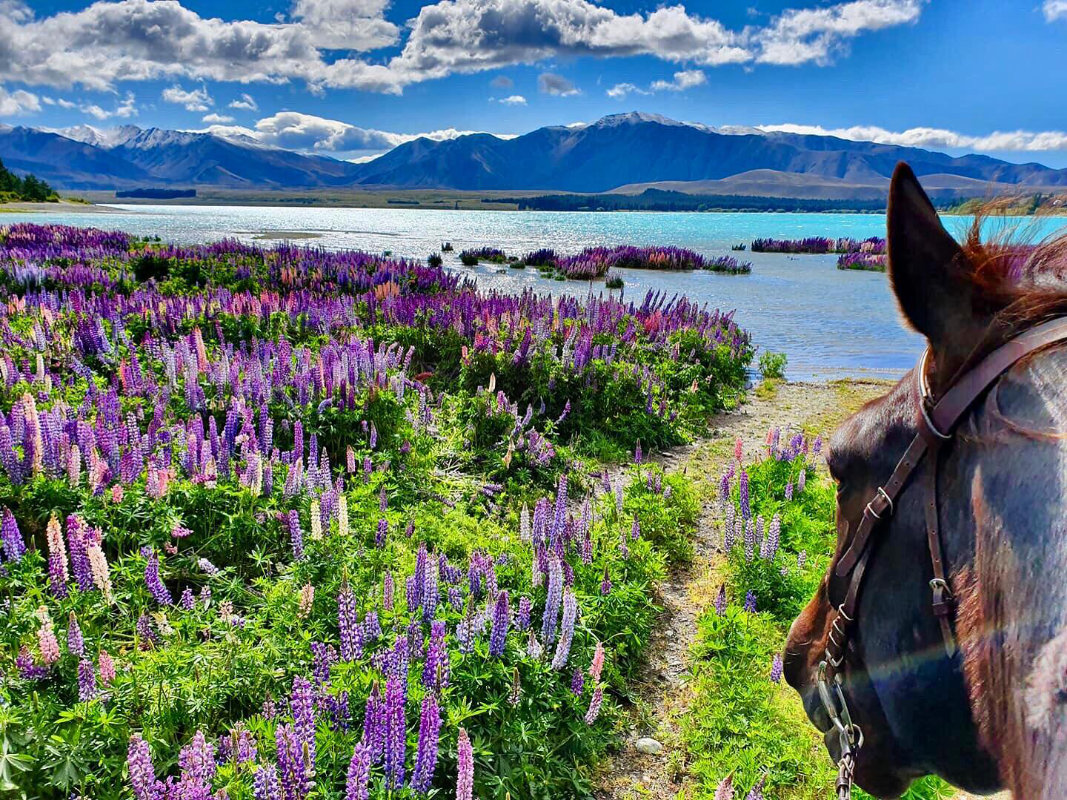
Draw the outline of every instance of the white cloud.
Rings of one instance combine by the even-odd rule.
[[[163,90],[162,95],[163,100],[169,103],[183,105],[187,111],[202,112],[206,111],[215,103],[205,87],[189,91],[176,85]]]
[[[261,119],[257,122],[254,130],[237,126],[212,126],[208,131],[222,135],[244,135],[268,145],[305,152],[336,153],[357,153],[384,152],[398,145],[420,138],[427,138],[439,141],[453,139],[477,132],[456,130],[452,128],[415,134],[405,134],[358,127],[345,122],[292,111],[285,111]],[[495,134],[507,139],[512,136]]]
[[[574,96],[580,94],[580,90],[576,88],[572,82],[560,75],[546,72],[538,76],[538,88],[541,93],[563,97]]]
[[[715,19],[688,12],[683,5],[666,5],[647,13],[622,14],[588,0],[443,0],[423,6],[403,29],[384,18],[389,0],[294,0],[290,16],[271,23],[203,17],[174,0],[97,0],[83,9],[38,17],[23,0],[0,0],[0,79],[27,84],[109,90],[122,81],[193,79],[252,84],[302,80],[313,90],[344,88],[399,93],[408,85],[445,76],[540,62],[557,57],[649,55],[668,62],[707,67],[724,64],[827,62],[845,43],[865,32],[917,21],[925,0],[859,0],[784,12],[766,25],[732,29]],[[400,44],[398,55],[372,61],[361,54]],[[1046,15],[1057,13],[1064,0],[1046,0]]]
[[[8,91],[0,85],[0,116],[12,116],[33,113],[40,111],[41,100],[36,94],[23,90]]]
[[[209,113],[202,118],[202,122],[210,124],[225,124],[233,122],[234,118],[228,115],[223,115],[216,113]]]
[[[1067,151],[1067,132],[1061,131],[1030,132],[1026,131],[996,132],[984,135],[968,135],[944,129],[920,127],[894,132],[875,126],[855,126],[847,128],[826,128],[819,126],[793,124],[757,125],[759,130],[766,132],[779,132],[836,137],[857,141],[870,141],[879,143],[915,147],[971,150],[985,152],[1026,152]]]
[[[527,101],[525,97],[521,95],[512,95],[495,101],[505,105],[519,106],[523,106],[527,104]]]
[[[644,90],[632,83],[624,82],[615,85],[606,91],[606,94],[613,99],[623,99],[630,94],[649,95],[649,91]]]
[[[229,103],[229,107],[234,109],[255,111],[258,110],[258,104],[252,96],[246,93],[242,93],[239,98]]]
[[[704,72],[700,70],[682,70],[684,71],[675,72],[671,81],[661,80],[654,81],[649,88],[653,91],[673,91],[678,92],[706,84],[707,78]]]
[[[66,108],[76,107],[84,113],[98,120],[104,120],[114,118],[127,119],[138,115],[134,94],[128,92],[125,99],[111,109],[106,109],[97,104],[75,104],[68,101],[60,101],[59,105]]]
[[[1061,19],[1067,19],[1067,0],[1045,0],[1042,10],[1048,23]]]

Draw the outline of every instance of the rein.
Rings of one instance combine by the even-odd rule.
[[[850,800],[856,759],[863,742],[863,731],[852,721],[845,697],[841,668],[850,649],[864,576],[874,549],[871,543],[872,533],[895,512],[895,503],[924,459],[928,463],[922,479],[925,487],[924,510],[929,554],[933,576],[929,583],[932,592],[931,609],[939,624],[947,658],[955,657],[957,650],[952,624],[954,598],[946,577],[938,514],[937,483],[939,459],[943,445],[953,440],[956,426],[982,393],[995,384],[1005,372],[1025,357],[1056,343],[1067,341],[1067,317],[1060,317],[1030,328],[993,351],[955,381],[935,403],[926,375],[929,350],[925,351],[916,369],[919,400],[918,432],[884,485],[880,486],[867,504],[848,548],[839,559],[835,571],[838,577],[850,577],[845,597],[838,606],[829,632],[823,660],[819,665],[816,683],[821,703],[839,737],[841,751],[836,789],[838,800]]]

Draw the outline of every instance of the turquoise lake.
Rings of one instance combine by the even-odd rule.
[[[730,246],[760,237],[793,238],[816,235],[859,238],[885,234],[884,216],[859,214],[727,213],[589,213],[201,206],[136,206],[111,206],[111,213],[39,213],[5,217],[2,222],[47,222],[118,229],[180,243],[201,243],[231,236],[250,243],[258,237],[302,233],[316,235],[299,243],[333,249],[352,248],[422,259],[448,241],[458,250],[485,245],[496,246],[515,256],[545,246],[567,254],[592,245],[637,244],[679,245],[710,255],[730,254]],[[903,327],[884,274],[836,270],[836,256],[794,256],[744,253],[732,254],[753,263],[753,274],[741,276],[623,270],[625,298],[640,301],[648,291],[685,295],[710,307],[732,312],[761,350],[783,351],[788,355],[787,378],[798,380],[846,376],[898,377],[914,364],[923,347],[921,338]],[[456,254],[444,254],[446,266],[476,278],[481,288],[515,292],[525,289],[578,295],[606,291],[602,282],[560,282],[540,277],[535,270],[517,270],[495,266],[461,267]],[[1040,236],[1067,225],[1062,217],[1034,221]],[[946,217],[946,226],[956,235],[966,228],[968,218]]]

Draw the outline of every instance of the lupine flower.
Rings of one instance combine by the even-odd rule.
[[[746,594],[746,595],[743,611],[750,613],[754,613],[756,610],[756,594],[750,590]]]
[[[404,693],[400,679],[391,676],[387,681],[384,709],[385,722],[384,767],[387,787],[400,788],[404,782],[404,768],[406,737],[404,706]]]
[[[371,761],[370,753],[364,743],[358,742],[355,746],[348,768],[347,776],[345,800],[369,800],[369,784]]]
[[[184,776],[205,784],[209,784],[216,771],[215,750],[214,744],[208,741],[202,731],[198,730],[194,735],[190,743],[181,749],[179,755],[179,764]]]
[[[436,696],[432,692],[427,694],[422,703],[417,747],[414,767],[411,779],[411,788],[418,792],[427,792],[431,786],[438,756],[438,743],[441,720]]]
[[[50,665],[59,660],[60,654],[59,644],[54,631],[52,620],[46,607],[41,605],[36,612],[40,625],[37,634],[39,647],[42,659],[45,665]]]
[[[54,596],[58,598],[66,598],[68,591],[66,584],[69,575],[66,549],[58,520],[53,514],[48,523],[46,529],[46,538],[49,550],[48,569],[50,587]]]
[[[14,516],[8,508],[4,507],[0,524],[0,538],[2,542],[3,552],[7,561],[16,562],[20,560],[25,552],[25,544]]]
[[[383,580],[383,606],[386,611],[392,611],[394,607],[394,581],[391,571],[386,571]]]
[[[803,568],[806,562],[807,557],[806,550],[801,550],[797,557],[797,567],[801,569]]]
[[[564,592],[563,603],[563,610],[560,635],[552,663],[552,668],[558,670],[563,669],[567,662],[573,638],[575,623],[577,615],[577,602],[573,590],[569,589]]]
[[[635,541],[639,539],[641,531],[640,528],[640,524],[638,518],[635,516],[633,520],[631,532],[631,539]]]
[[[764,800],[764,795],[763,790],[765,782],[765,777],[761,777],[759,781],[757,782],[746,796],[746,800]]]
[[[805,492],[807,469],[801,469],[798,478],[796,487],[796,491],[801,493]]]
[[[354,595],[346,583],[341,589],[338,596],[338,622],[340,634],[340,648],[341,656],[346,662],[361,658],[363,645],[361,628],[359,624]]]
[[[457,751],[457,767],[456,800],[472,800],[473,794],[473,775],[474,769],[472,745],[465,729],[461,727],[458,734]]]
[[[136,632],[139,639],[139,647],[144,650],[149,649],[158,642],[158,637],[151,625],[150,619],[146,614],[140,615],[136,624]]]
[[[97,529],[87,547],[87,556],[93,582],[103,594],[109,605],[113,602],[113,598],[109,567],[101,545],[102,537]]]
[[[781,655],[776,653],[773,657],[770,673],[770,680],[774,683],[779,683],[781,679],[783,670],[783,663]]]
[[[544,652],[544,649],[533,630],[529,631],[527,646],[527,652],[530,658],[536,660],[540,659]]]
[[[389,527],[388,521],[385,517],[381,517],[378,522],[375,540],[376,547],[380,549],[384,546],[387,539]]]
[[[294,560],[301,560],[304,556],[304,552],[303,533],[300,524],[299,513],[294,509],[289,511],[286,517],[287,524]]]
[[[739,492],[740,506],[743,519],[748,520],[751,518],[751,511],[749,493],[749,479],[747,471],[742,468],[739,480]]]
[[[724,472],[720,480],[719,491],[719,497],[720,507],[725,510],[730,499],[731,478],[729,472]]]
[[[84,655],[85,648],[83,635],[74,613],[70,612],[69,617],[67,642],[68,644],[68,650],[73,654],[80,657]]]
[[[744,546],[745,558],[747,562],[752,562],[755,556],[755,549],[756,537],[753,519],[749,518],[745,520],[744,539]]]
[[[743,442],[741,438],[736,438],[735,442],[734,451],[734,458],[737,462],[741,462],[743,458]]]
[[[234,759],[237,765],[255,761],[257,754],[257,749],[253,735],[241,722],[238,727],[232,732],[233,737],[235,741],[234,754]]]
[[[546,597],[542,628],[542,637],[547,646],[555,640],[556,629],[563,589],[563,578],[562,569],[559,558],[552,553],[548,560],[548,577]]]
[[[777,553],[780,542],[781,520],[779,515],[775,514],[769,526],[761,547],[761,557],[767,560],[773,560]]]
[[[585,724],[592,725],[596,721],[600,713],[603,700],[603,687],[597,686],[593,692],[587,712],[584,718]]]
[[[195,607],[195,599],[191,588],[187,587],[183,590],[179,603],[184,610],[193,610]]]
[[[602,596],[606,596],[610,594],[612,590],[612,583],[610,578],[608,566],[606,564],[605,566],[602,579],[600,586],[600,592]]]
[[[131,789],[136,800],[156,800],[161,793],[157,786],[149,745],[143,740],[139,734],[133,734],[129,742],[127,763],[129,772]]]
[[[717,616],[722,616],[725,614],[727,603],[726,591],[724,583],[719,588],[716,598],[714,602],[714,606]]]
[[[445,620],[434,620],[431,624],[430,640],[427,649],[422,676],[422,684],[428,688],[438,689],[448,684],[448,653],[445,639],[447,628]]]
[[[277,725],[275,732],[276,746],[281,789],[284,800],[302,800],[306,796],[305,769],[301,744],[291,725],[287,724]]]
[[[489,649],[490,657],[501,657],[504,653],[507,633],[510,623],[509,599],[507,591],[499,591],[493,612]]]
[[[85,659],[80,659],[78,666],[78,696],[79,702],[87,702],[93,699],[96,694],[96,678],[93,663]]]
[[[168,606],[173,604],[173,598],[161,579],[159,571],[160,566],[158,554],[150,548],[146,547],[142,549],[142,554],[147,558],[144,573],[145,584],[153,598],[161,605]]]
[[[212,576],[219,574],[220,570],[208,559],[203,557],[198,559],[197,564],[198,568],[206,574]]]
[[[100,650],[98,657],[99,673],[101,683],[106,687],[110,685],[114,680],[116,676],[114,662],[107,650]]]
[[[713,800],[734,800],[733,776],[729,775],[720,783],[716,790]]]
[[[581,696],[584,690],[584,674],[580,668],[575,668],[572,674],[571,687],[572,694],[577,697]]]
[[[290,703],[293,719],[293,731],[302,751],[302,759],[304,771],[304,786],[308,792],[312,788],[316,765],[315,710],[314,691],[311,683],[298,675],[293,681]]]
[[[305,583],[301,588],[298,604],[298,617],[305,620],[311,612],[315,595],[315,591],[314,586],[310,583]]]
[[[790,480],[785,487],[785,491],[784,495],[786,501],[792,501],[793,497],[794,485],[792,480]]]
[[[518,611],[515,622],[516,628],[521,631],[529,629],[532,609],[532,600],[526,595],[520,598]]]
[[[338,534],[346,538],[350,533],[349,519],[347,499],[343,493],[338,498],[337,519],[338,517]]]
[[[258,766],[254,775],[253,788],[253,794],[254,800],[281,800],[281,795],[278,776],[276,767],[272,764]],[[366,800],[365,796],[358,800]],[[352,800],[352,798],[346,798],[346,800]]]
[[[589,669],[589,673],[590,677],[594,683],[599,683],[605,660],[605,650],[603,644],[598,640]]]
[[[16,666],[22,679],[27,680],[38,680],[47,677],[49,670],[48,665],[38,665],[34,663],[34,659],[28,647],[23,644],[15,660]]]

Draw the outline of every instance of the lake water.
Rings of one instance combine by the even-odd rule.
[[[262,234],[314,233],[305,243],[333,249],[352,248],[416,258],[438,251],[442,242],[451,241],[457,250],[491,244],[515,256],[545,246],[567,254],[591,245],[650,244],[685,246],[711,256],[729,254],[731,245],[759,237],[796,238],[814,235],[864,237],[885,234],[884,216],[857,214],[678,213],[590,213],[314,208],[170,206],[114,206],[109,214],[53,213],[26,215],[24,220],[118,229],[181,243],[203,243],[231,236],[250,243]],[[753,262],[753,273],[745,276],[623,270],[626,297],[639,300],[649,290],[683,294],[710,307],[736,311],[737,322],[750,331],[759,348],[788,354],[787,377],[796,380],[842,376],[897,377],[913,365],[922,349],[921,338],[903,328],[884,273],[837,271],[836,256],[792,256],[746,252],[732,254]],[[480,287],[515,292],[527,287],[540,291],[581,295],[603,291],[603,283],[561,282],[541,278],[535,270],[516,270],[485,265],[469,269],[461,266],[456,255],[445,254],[447,267],[475,276]],[[1052,218],[1038,222],[1041,232],[1050,232],[1067,220]],[[965,218],[946,218],[949,230],[956,234],[968,224]]]

